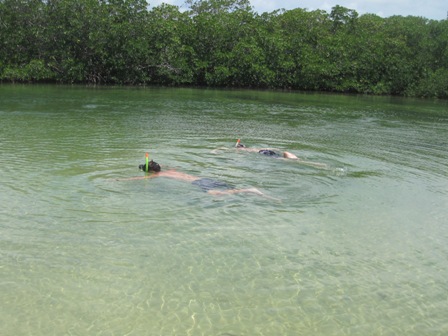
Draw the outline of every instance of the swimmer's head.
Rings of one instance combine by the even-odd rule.
[[[148,171],[156,172],[160,172],[161,168],[160,165],[152,160],[148,162]],[[145,171],[146,169],[146,164],[140,164],[139,167],[139,169]]]

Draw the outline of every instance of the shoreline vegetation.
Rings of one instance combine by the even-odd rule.
[[[249,0],[186,0],[187,10],[183,11],[177,6],[164,4],[151,8],[142,0],[0,0],[0,83],[45,83],[111,85],[158,85],[162,86],[269,89],[386,95],[448,99],[448,19],[438,21],[414,16],[395,16],[383,18],[373,14],[358,15],[357,11],[337,5],[330,11],[301,9],[281,10],[259,14],[254,11]]]

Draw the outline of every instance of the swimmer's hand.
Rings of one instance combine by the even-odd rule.
[[[229,149],[225,147],[220,147],[215,149],[214,149],[210,152],[213,154],[217,154],[221,151]]]

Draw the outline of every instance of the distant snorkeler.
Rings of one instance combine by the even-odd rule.
[[[285,151],[279,153],[272,149],[268,148],[249,148],[240,142],[240,139],[238,139],[236,144],[235,147],[249,152],[257,152],[264,155],[276,158],[284,157],[283,158],[291,159],[300,160],[295,154]]]
[[[287,151],[279,152],[273,149],[267,148],[249,148],[241,143],[240,139],[238,139],[235,145],[235,148],[246,151],[251,152],[257,152],[263,155],[275,158],[283,158],[287,159],[296,160],[302,164],[312,166],[318,168],[325,169],[329,167],[325,164],[316,162],[306,161],[301,159],[294,154]]]

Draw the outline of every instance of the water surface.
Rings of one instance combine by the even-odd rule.
[[[448,333],[446,314],[448,307],[448,178],[448,102],[396,98],[269,92],[147,88],[143,89],[0,85],[0,304],[1,335],[442,335]],[[160,165],[198,176],[220,180],[239,188],[255,187],[276,200],[254,195],[211,196],[189,183],[162,178],[138,180],[122,180],[143,175],[137,168],[147,151]],[[276,148],[293,152],[304,160],[327,164],[325,169],[232,149],[238,137],[248,146]]]

